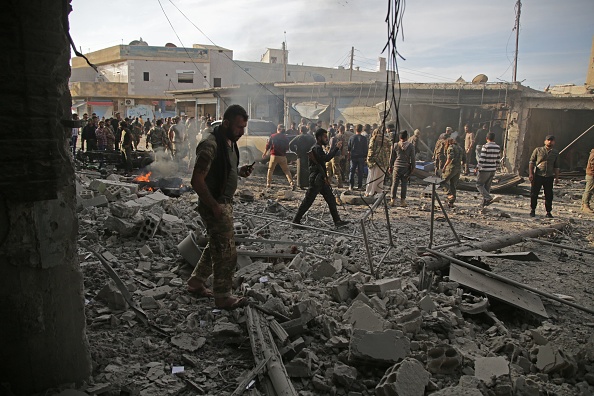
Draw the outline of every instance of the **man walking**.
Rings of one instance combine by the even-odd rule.
[[[349,181],[350,185],[349,189],[353,191],[354,185],[355,170],[357,172],[358,190],[362,190],[363,176],[363,170],[367,153],[368,146],[367,139],[362,135],[363,127],[360,123],[356,128],[356,134],[351,137],[348,142],[348,156],[350,159],[350,170]]]
[[[388,136],[384,133],[384,129],[380,125],[373,133],[368,147],[367,160],[367,164],[369,168],[365,197],[372,196],[383,191],[384,178],[389,166],[389,161],[391,149],[391,144]]]
[[[594,193],[594,149],[592,149],[589,156],[588,161],[586,168],[586,184],[584,192],[582,199],[582,211],[586,213],[593,214],[594,212],[590,205],[590,201]]]
[[[453,208],[457,195],[457,186],[461,173],[462,167],[461,163],[463,154],[461,147],[459,147],[455,139],[449,137],[445,142],[446,160],[442,170],[442,177],[447,196],[448,207]]]
[[[415,152],[414,147],[408,140],[408,132],[405,130],[399,134],[399,142],[395,143],[393,146],[390,159],[390,166],[388,172],[394,175],[391,190],[391,198],[390,205],[395,207],[395,201],[397,193],[398,185],[401,184],[401,198],[400,203],[401,207],[407,207],[406,198],[408,181],[415,165]]]
[[[320,192],[328,205],[330,213],[336,227],[340,227],[349,223],[341,220],[338,212],[335,198],[332,192],[326,171],[326,163],[334,157],[342,148],[342,142],[338,142],[336,146],[330,149],[330,151],[326,154],[323,147],[328,145],[328,140],[327,131],[320,128],[315,132],[316,144],[312,147],[309,153],[309,169],[310,173],[309,182],[309,187],[301,204],[292,222],[295,224],[300,224],[302,218],[311,206]]]
[[[309,187],[309,174],[308,153],[316,141],[315,137],[307,133],[308,129],[305,125],[300,128],[300,134],[291,140],[289,144],[290,149],[296,153],[297,157],[297,173],[296,177],[297,181],[297,186],[302,189]]]
[[[292,189],[295,189],[291,173],[289,169],[286,154],[289,148],[289,142],[287,137],[286,137],[284,125],[280,124],[277,127],[277,132],[269,137],[270,138],[266,144],[265,151],[262,155],[263,160],[265,158],[270,150],[270,157],[267,176],[267,188],[271,188],[272,176],[274,171],[279,164],[284,173]]]
[[[447,127],[445,133],[440,135],[435,145],[433,156],[432,160],[433,159],[435,167],[435,173],[437,176],[443,167],[446,161],[446,141],[450,136],[452,132],[452,127]]]
[[[337,187],[342,189],[343,185],[343,175],[341,165],[341,163],[346,153],[347,144],[345,142],[345,125],[340,125],[337,132],[335,136],[330,139],[330,149],[331,151],[338,146],[340,142],[340,148],[335,155],[331,157],[330,163],[330,167],[328,175],[330,182],[334,176],[336,176],[337,182]]]
[[[500,160],[500,147],[494,142],[495,135],[492,131],[486,134],[486,144],[481,146],[481,151],[476,170],[478,173],[476,181],[476,188],[483,197],[482,206],[487,206],[493,203],[494,199],[490,194],[491,186],[497,165]]]
[[[467,123],[464,127],[465,133],[465,145],[464,168],[464,176],[469,175],[469,170],[473,152],[475,143],[475,139],[474,134],[470,128],[470,127]]]
[[[535,217],[535,210],[537,206],[538,196],[542,187],[544,188],[546,217],[552,218],[553,183],[558,184],[559,178],[559,152],[554,149],[555,143],[555,138],[552,134],[545,137],[544,146],[536,148],[531,155],[529,165],[529,179],[531,183],[531,208],[530,217]]]
[[[253,168],[247,164],[238,169],[239,153],[237,142],[244,133],[247,124],[248,116],[244,108],[238,105],[231,105],[224,113],[222,124],[200,142],[196,150],[196,161],[192,176],[191,183],[199,198],[198,211],[206,227],[208,238],[208,243],[188,282],[188,291],[202,297],[214,297],[216,308],[231,310],[246,305],[247,300],[232,295],[232,280],[237,261],[237,253],[234,238],[233,215],[233,206],[232,199],[237,187],[238,177],[249,177]],[[213,290],[206,288],[206,280],[213,273]]]
[[[163,121],[162,119],[158,119],[155,126],[151,128],[147,134],[146,139],[146,145],[150,144],[152,149],[155,153],[155,159],[157,162],[160,158],[164,157],[164,153],[166,148],[171,148],[171,142],[170,142],[166,132],[162,127]]]

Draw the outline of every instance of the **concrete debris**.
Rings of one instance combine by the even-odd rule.
[[[402,332],[397,330],[373,331],[367,331],[359,329],[354,329],[352,333],[349,345],[349,360],[354,360],[374,363],[379,364],[393,364],[408,356],[410,352],[410,341]]]
[[[106,177],[94,182],[91,177],[80,177],[76,184],[80,241],[77,253],[84,279],[88,339],[95,366],[91,384],[77,390],[92,394],[228,394],[240,388],[243,394],[268,394],[276,380],[293,395],[488,395],[590,394],[594,385],[594,339],[591,335],[592,321],[552,302],[542,300],[551,320],[499,309],[498,303],[485,297],[484,290],[473,291],[446,272],[431,272],[427,282],[418,281],[415,263],[427,241],[430,212],[430,198],[420,198],[423,187],[412,180],[407,209],[397,208],[401,226],[391,228],[395,243],[380,265],[387,241],[369,238],[375,276],[371,274],[357,221],[369,209],[367,205],[339,208],[341,216],[355,224],[336,230],[338,234],[293,228],[282,221],[290,221],[303,196],[302,190],[278,194],[279,189],[265,190],[252,182],[255,173],[243,184],[234,201],[235,235],[251,239],[235,242],[247,254],[238,256],[232,294],[247,296],[250,306],[232,311],[214,309],[214,300],[188,293],[186,283],[206,244],[204,224],[195,209],[197,200],[195,193],[184,193],[178,198],[126,186],[127,177]],[[488,256],[480,258],[496,272],[506,272],[543,290],[573,295],[577,304],[586,304],[593,292],[586,257],[569,251],[560,256],[555,248],[531,246],[546,265],[539,266]],[[500,203],[511,218],[500,218],[502,210],[481,212],[474,195],[461,192],[455,208],[446,210],[459,234],[482,242],[508,233],[510,226],[520,231],[558,222],[539,218],[526,217],[526,198],[510,196]],[[594,241],[594,236],[579,215],[568,210],[570,202],[557,203],[553,204],[560,217],[573,217],[572,226]],[[302,221],[306,225],[331,230],[327,209],[314,205]],[[92,245],[121,279],[117,289],[94,256],[85,251]],[[388,235],[381,206],[366,231]],[[438,243],[449,243],[446,223],[437,221],[435,230]],[[556,235],[555,243],[584,245],[568,233]],[[296,245],[267,242],[262,239],[287,240]],[[102,206],[83,205],[84,200],[92,200]],[[205,284],[212,289],[212,276]],[[251,354],[245,347],[252,343]]]
[[[483,381],[488,385],[492,383],[494,384],[496,379],[501,376],[509,376],[510,372],[509,363],[505,357],[497,356],[499,357],[489,357],[479,358],[475,360],[475,376]]]
[[[88,199],[84,199],[82,202],[82,207],[84,208],[97,207],[107,207],[109,202],[106,196],[104,195],[98,195],[96,196]]]
[[[401,362],[396,364],[387,370],[380,382],[375,389],[376,396],[421,396],[425,394],[425,388],[428,384],[431,376],[429,372],[427,372],[423,366],[417,359],[407,358]]]
[[[354,301],[350,308],[345,313],[343,316],[343,320],[348,323],[351,324],[354,329],[359,329],[371,331],[382,331],[387,327],[388,323],[376,312],[372,308],[360,301]]]

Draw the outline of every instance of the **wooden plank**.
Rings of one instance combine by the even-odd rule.
[[[451,263],[449,276],[451,280],[459,283],[477,291],[482,292],[492,297],[541,316],[547,318],[549,317],[540,298],[536,295],[512,285],[507,284],[474,271],[465,268],[456,264]]]

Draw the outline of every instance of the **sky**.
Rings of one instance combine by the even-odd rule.
[[[70,15],[70,32],[75,44],[85,53],[143,38],[149,45],[162,46],[168,43],[188,47],[194,44],[215,44],[233,50],[235,60],[259,61],[266,48],[281,48],[282,42],[286,40],[290,63],[329,67],[349,66],[351,47],[354,47],[354,65],[364,70],[377,71],[378,61],[388,37],[385,19],[388,9],[388,0],[287,0],[275,2],[268,0],[119,0],[72,0],[73,10]],[[397,42],[397,50],[405,60],[398,59],[398,71],[402,82],[452,82],[461,77],[469,82],[480,73],[488,76],[490,82],[511,81],[515,46],[515,0],[400,0],[405,4],[402,29]],[[541,90],[556,84],[584,84],[591,54],[594,31],[594,0],[522,0],[517,79],[527,86]]]

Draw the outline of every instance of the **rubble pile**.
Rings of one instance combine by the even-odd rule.
[[[192,192],[173,199],[159,192],[139,191],[136,184],[120,182],[115,176],[105,179],[78,176],[80,259],[84,280],[89,343],[94,364],[92,382],[78,389],[87,394],[106,395],[281,394],[313,395],[589,395],[594,391],[594,342],[592,317],[557,303],[544,302],[551,317],[547,320],[493,300],[449,279],[447,270],[434,272],[428,289],[423,290],[414,264],[418,247],[426,245],[429,211],[422,184],[410,186],[410,207],[390,210],[395,246],[379,264],[387,246],[387,228],[382,208],[371,217],[368,232],[372,233],[371,253],[376,266],[372,269],[368,264],[365,247],[354,224],[338,234],[291,228],[287,224],[304,194],[297,192],[267,191],[258,187],[258,178],[241,187],[235,205],[239,260],[234,283],[239,293],[249,297],[251,306],[231,312],[213,309],[214,300],[193,298],[184,285],[205,243],[203,225],[195,209],[197,198]],[[462,203],[450,215],[461,233],[483,239],[510,226],[501,209],[482,210]],[[565,252],[572,258],[584,293],[591,295],[592,273],[582,268],[589,258]],[[513,271],[528,284],[532,269],[513,260],[487,260],[490,264],[504,262],[498,270],[509,275]],[[329,214],[315,204],[305,223],[321,229],[330,229]],[[354,223],[370,208],[365,202],[340,211]],[[437,217],[436,234],[440,240],[449,237],[447,226]],[[587,221],[574,220],[576,231],[587,235]],[[536,246],[554,259],[559,256],[549,248]],[[514,197],[509,197],[505,208],[513,206]],[[535,227],[527,222],[522,229]]]

